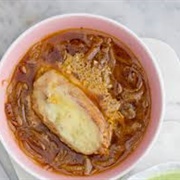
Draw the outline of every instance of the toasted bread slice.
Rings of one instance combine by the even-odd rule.
[[[33,102],[33,108],[36,113],[40,116],[44,124],[61,139],[64,143],[77,152],[87,155],[94,154],[102,154],[106,152],[110,144],[112,131],[108,123],[100,111],[81,89],[69,82],[62,74],[55,70],[49,70],[37,79],[34,83],[32,98]]]

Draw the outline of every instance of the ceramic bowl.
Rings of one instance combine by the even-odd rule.
[[[164,90],[161,75],[156,61],[151,53],[142,41],[133,32],[123,25],[117,22],[107,18],[95,15],[85,14],[68,14],[66,15],[61,15],[49,18],[35,25],[20,35],[9,48],[3,57],[0,64],[0,137],[1,141],[11,157],[25,170],[39,179],[79,179],[77,180],[86,179],[115,179],[120,177],[132,168],[151,146],[159,130],[164,112]],[[151,111],[151,119],[146,132],[138,148],[122,162],[114,167],[101,173],[86,177],[76,177],[68,176],[47,171],[33,162],[30,158],[26,156],[16,143],[8,126],[4,108],[6,100],[6,89],[15,68],[18,63],[31,46],[46,36],[58,31],[73,28],[79,28],[81,27],[88,28],[105,32],[121,40],[137,57],[140,61],[147,75],[149,82],[151,93],[152,106]]]

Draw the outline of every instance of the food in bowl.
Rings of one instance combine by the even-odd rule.
[[[17,65],[12,76],[11,81],[7,89],[7,101],[5,105],[5,110],[9,125],[21,149],[34,161],[48,170],[69,175],[77,175],[86,176],[102,172],[118,164],[128,157],[138,146],[144,135],[150,119],[151,105],[150,89],[147,78],[142,66],[137,58],[129,48],[119,40],[112,36],[99,31],[83,28],[77,29],[69,29],[52,34],[37,43],[29,49]]]

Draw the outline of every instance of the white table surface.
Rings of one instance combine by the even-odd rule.
[[[180,0],[52,0],[30,0],[0,0],[0,33],[1,37],[0,50],[0,57],[3,54],[14,39],[25,30],[34,24],[44,19],[54,15],[66,13],[90,13],[102,15],[113,19],[125,25],[131,29],[141,37],[151,37],[163,40],[171,46],[177,53],[180,57],[180,48],[179,44],[180,40],[180,25],[179,21],[180,17]]]

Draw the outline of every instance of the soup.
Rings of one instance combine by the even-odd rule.
[[[8,124],[14,135],[15,139],[25,154],[38,164],[49,171],[77,176],[87,176],[104,171],[120,163],[132,153],[138,146],[144,135],[150,119],[151,104],[150,91],[147,78],[142,66],[135,55],[121,42],[115,38],[107,34],[93,30],[81,28],[79,29],[70,29],[53,34],[38,42],[30,48],[15,68],[12,78],[7,90],[7,101],[5,105],[5,110],[8,120]]]

